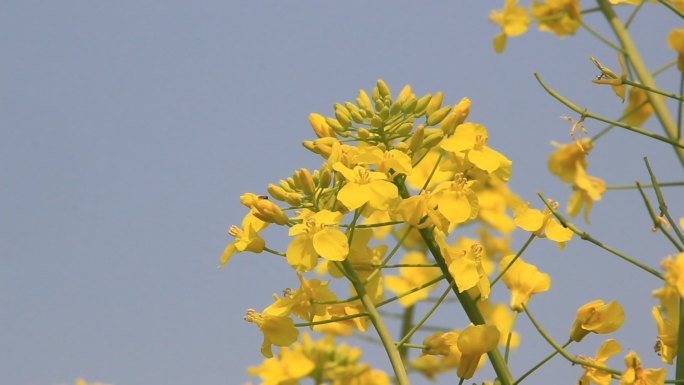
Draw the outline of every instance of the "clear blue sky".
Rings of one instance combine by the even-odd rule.
[[[535,72],[573,101],[615,118],[623,108],[609,90],[589,82],[598,74],[587,58],[591,54],[615,68],[615,54],[582,31],[567,40],[535,31],[510,40],[505,55],[494,54],[490,41],[499,28],[487,21],[488,12],[504,2],[400,2],[76,1],[4,1],[0,15],[0,249],[0,383],[26,385],[72,384],[76,377],[122,385],[241,384],[249,379],[244,368],[260,363],[261,332],[241,319],[247,307],[261,309],[270,303],[271,294],[296,284],[294,275],[277,260],[266,255],[237,254],[225,270],[216,269],[231,224],[238,224],[246,211],[237,198],[246,191],[264,193],[266,184],[287,176],[300,167],[317,168],[320,160],[302,149],[300,142],[313,137],[306,118],[311,111],[331,115],[333,102],[354,99],[359,88],[370,89],[380,77],[396,92],[408,82],[418,94],[443,90],[450,104],[467,95],[473,102],[470,119],[488,126],[491,145],[513,160],[512,189],[537,205],[536,190],[566,203],[569,189],[545,170],[551,140],[568,141],[568,123],[558,117],[570,112],[546,95],[531,75]],[[638,349],[647,365],[659,364],[651,349],[657,335],[649,310],[656,303],[648,294],[661,283],[576,239],[562,252],[549,242],[537,241],[525,255],[553,277],[552,290],[535,298],[531,305],[552,335],[564,341],[577,306],[594,299],[620,299],[627,312],[627,323],[616,335],[625,349]],[[672,250],[651,228],[636,191],[609,192],[595,209],[591,226],[577,220],[597,237],[654,266]],[[648,155],[662,181],[683,179],[671,148],[616,130],[591,153],[589,172],[617,185],[648,178],[641,158]],[[632,24],[652,69],[674,58],[665,41],[669,28],[681,22],[646,5],[646,11]],[[517,374],[551,350],[521,317],[522,345],[511,361]],[[573,383],[582,372],[558,358],[529,383],[541,383],[556,373],[555,383]],[[444,309],[436,322],[453,328],[466,326],[456,308]],[[593,355],[602,338],[593,336],[572,353]],[[365,358],[381,368],[389,367],[379,350],[365,350]],[[680,216],[684,213],[677,191],[668,191],[670,207]],[[657,78],[664,89],[676,90],[675,75]],[[586,20],[605,32],[604,22],[596,13]],[[587,121],[589,132],[596,133],[604,125]],[[454,383],[456,374],[444,376],[441,383]],[[527,234],[517,233],[514,245],[519,246]],[[654,119],[645,128],[658,129]],[[621,357],[612,363],[622,369]]]

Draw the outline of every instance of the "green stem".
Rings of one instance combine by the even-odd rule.
[[[595,364],[595,363],[577,358],[571,355],[561,346],[549,336],[543,328],[539,324],[532,315],[526,305],[523,305],[523,309],[528,317],[542,337],[560,354],[569,361],[575,364],[577,364],[607,372],[617,376],[621,376],[621,372],[618,371],[605,366]]]
[[[684,236],[680,230],[676,223],[670,214],[656,178],[654,173],[650,166],[650,164],[647,157],[643,157],[650,176],[659,205],[660,212],[669,222],[672,226],[675,233],[677,235],[680,242],[684,243]]]
[[[651,75],[641,57],[631,37],[607,0],[598,0],[598,4],[625,51],[626,56],[632,64],[635,70],[641,84],[654,89],[658,89]],[[668,137],[676,143],[678,143],[677,127],[670,114],[666,104],[662,96],[651,93],[647,93],[648,98],[653,108],[655,114],[660,122]],[[684,148],[678,145],[675,151],[682,165],[684,165]]]
[[[485,324],[484,317],[477,307],[474,301],[467,292],[460,292],[453,278],[449,272],[448,267],[439,247],[432,233],[432,229],[418,229],[424,242],[434,258],[459,301],[466,314],[471,322],[476,325]],[[502,385],[510,385],[513,380],[508,367],[503,358],[499,350],[495,348],[487,353],[490,361]],[[394,181],[398,188],[400,196],[404,199],[411,197],[402,177],[397,177]]]
[[[684,14],[677,9],[670,1],[666,0],[658,0],[658,2],[662,4],[668,8],[673,12],[679,16],[679,17],[684,18]]]
[[[676,248],[681,252],[684,251],[684,249],[672,236],[663,225],[663,222],[655,212],[650,202],[650,201],[641,187],[637,180],[637,186],[639,187],[639,191],[645,206],[653,222],[653,231],[659,230],[673,245]],[[676,224],[675,227],[676,230]]]
[[[677,94],[664,91],[643,85],[643,84],[630,81],[625,79],[621,83],[629,85],[633,87],[640,88],[644,90],[649,92],[654,93],[680,101],[684,101],[684,97]]]
[[[613,49],[619,52],[622,52],[622,48],[618,46],[612,42],[595,30],[581,20],[580,21],[581,26],[585,29],[591,34],[598,39]]]
[[[348,259],[341,262],[345,269],[349,275],[351,283],[359,296],[371,322],[376,330],[390,361],[392,367],[397,380],[398,385],[408,385],[410,384],[406,370],[398,350],[395,345],[391,336],[371,297],[366,291],[365,287],[357,275],[352,265]]]
[[[517,385],[534,372],[558,354],[559,354],[559,350],[554,350],[554,351],[518,378],[512,385]],[[560,347],[563,349],[569,346],[572,341],[570,338],[565,344]]]
[[[590,118],[624,128],[628,130],[669,144],[677,148],[677,154],[682,153],[682,162],[684,162],[684,143],[681,143],[677,140],[662,136],[643,129],[625,124],[625,123],[613,120],[581,108],[559,94],[544,83],[539,74],[535,73],[534,75],[540,84],[550,95],[569,108],[585,117]]]
[[[684,380],[684,358],[681,357],[684,351],[684,338],[680,337],[684,335],[684,299],[680,297],[679,300],[679,321],[680,319],[678,330],[679,336],[677,344],[677,359],[675,364],[676,366],[676,374],[675,376],[676,380]]]
[[[416,332],[421,329],[424,324],[434,312],[443,301],[448,294],[451,290],[451,287],[447,287],[447,288],[439,299],[423,317],[409,330],[405,331],[402,335],[404,336],[397,344],[401,351],[402,346],[406,344],[412,335]]]
[[[618,185],[616,186],[607,186],[606,189],[609,190],[624,190],[637,189],[637,185]],[[668,182],[664,183],[659,183],[659,187],[671,187],[684,186],[684,182]],[[652,188],[655,187],[651,184],[640,184],[641,188]]]
[[[413,316],[415,312],[415,306],[411,305],[404,309],[404,313],[402,318],[402,322],[400,331],[400,335],[403,336],[401,340],[396,345],[400,355],[402,361],[406,362],[407,357],[408,353],[408,349],[404,345],[404,343],[408,343],[412,334],[410,333],[412,326],[413,320]]]
[[[603,243],[597,240],[571,223],[556,211],[541,193],[537,193],[547,207],[559,221],[563,226],[569,229],[579,236],[583,240],[590,242],[628,262],[648,272],[662,280],[664,280],[664,278],[660,272],[646,265]]]
[[[362,313],[358,313],[344,316],[336,317],[329,319],[324,320],[307,322],[299,323],[294,324],[295,327],[308,327],[325,324],[338,322],[351,319],[363,317],[369,315],[363,311]]]
[[[375,307],[380,307],[397,300],[400,298],[423,289],[432,285],[436,284],[445,279],[445,276],[440,276],[423,284],[413,288],[396,296],[386,299],[377,303]]]

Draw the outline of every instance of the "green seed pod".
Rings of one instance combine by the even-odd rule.
[[[377,81],[377,87],[379,91],[380,96],[384,97],[389,96],[391,99],[391,92],[389,88],[382,78]]]
[[[429,126],[433,126],[441,122],[447,115],[451,110],[451,106],[446,106],[427,115],[427,120],[426,124]]]
[[[443,93],[440,91],[435,94],[435,95],[431,97],[425,111],[426,115],[430,115],[441,108],[441,106],[443,99]]]
[[[426,108],[431,100],[432,96],[431,94],[427,94],[417,100],[416,106],[414,109],[414,113],[417,117],[422,116],[425,112]]]

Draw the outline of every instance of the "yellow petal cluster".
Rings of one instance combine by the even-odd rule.
[[[623,307],[616,301],[612,301],[606,304],[603,300],[595,300],[581,306],[577,311],[576,318],[571,327],[570,334],[570,338],[574,341],[578,342],[591,332],[600,334],[611,333],[617,330],[624,322],[625,317]]]
[[[538,271],[537,267],[518,258],[514,255],[509,255],[501,259],[499,266],[501,272],[508,267],[508,269],[503,275],[502,279],[506,286],[511,290],[510,305],[511,309],[515,311],[520,312],[530,299],[531,295],[550,290],[551,280],[549,275]]]

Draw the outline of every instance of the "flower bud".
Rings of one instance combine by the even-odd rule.
[[[311,173],[306,168],[302,168],[294,172],[295,180],[296,182],[298,179],[302,191],[309,196],[313,196],[315,192],[315,185]]]
[[[319,114],[315,113],[311,113],[309,116],[309,122],[315,133],[319,137],[335,137],[335,134],[333,130],[330,126],[326,121],[325,117]]]
[[[391,93],[389,88],[382,78],[377,81],[377,86],[379,93],[380,96],[384,98],[384,97],[389,96],[391,97]]]
[[[422,146],[425,135],[425,128],[423,124],[420,124],[416,129],[410,139],[409,145],[409,149],[413,152],[414,152],[418,151],[421,147]]]
[[[361,109],[366,111],[367,113],[371,114],[373,111],[372,103],[366,92],[363,90],[359,90],[359,93],[357,98],[356,99],[357,104]]]
[[[430,98],[429,102],[426,107],[425,111],[426,115],[430,115],[434,112],[441,108],[441,106],[443,98],[443,93],[440,91],[434,95]]]
[[[440,142],[441,142],[444,136],[440,129],[440,131],[439,132],[428,135],[426,134],[424,139],[423,142],[423,148],[430,148],[436,145]]]
[[[414,109],[414,114],[418,117],[423,115],[424,114],[427,107],[431,100],[432,96],[431,94],[427,94],[417,100],[416,105]]]
[[[332,180],[332,175],[329,167],[327,164],[323,164],[320,170],[319,175],[318,186],[321,188],[327,188],[330,184]]]
[[[410,95],[407,99],[402,105],[402,111],[404,114],[408,114],[412,113],[415,109],[418,101],[414,95]]]
[[[337,119],[330,117],[325,117],[326,121],[328,124],[335,132],[340,133],[345,132],[345,130],[341,124]]]
[[[260,198],[253,202],[251,206],[254,216],[266,222],[279,224],[280,225],[285,225],[288,221],[288,217],[279,207],[269,200]]]
[[[294,192],[287,192],[284,198],[285,202],[286,202],[292,206],[300,206],[302,202],[302,195],[298,193]]]
[[[285,197],[287,193],[284,189],[274,184],[268,184],[267,190],[270,195],[275,199],[281,201],[285,201]]]
[[[255,202],[259,200],[259,196],[257,194],[251,193],[248,192],[240,196],[240,202],[244,205],[250,208],[252,207]]]
[[[340,124],[343,129],[344,129],[348,128],[351,124],[351,115],[350,113],[343,105],[336,103],[334,107],[335,107],[335,115],[337,120]]]
[[[455,112],[451,112],[440,122],[439,128],[443,131],[445,135],[449,136],[453,133],[458,123],[458,116]]]
[[[441,122],[447,115],[451,111],[451,107],[450,106],[446,106],[432,113],[428,113],[427,115],[427,119],[426,124],[429,126],[433,126]]]
[[[406,136],[410,133],[413,128],[413,123],[407,122],[405,122],[397,127],[395,131],[395,134],[399,136]]]

